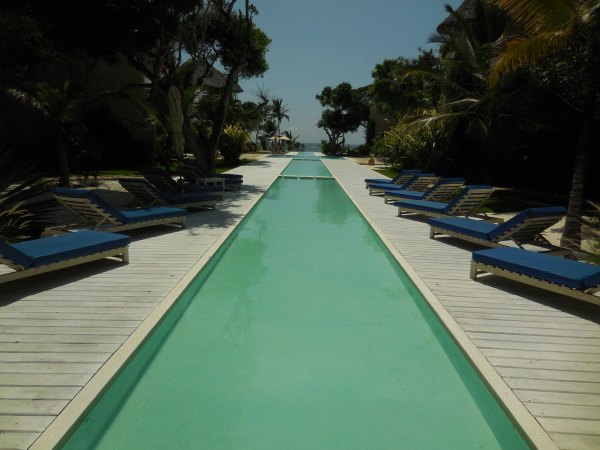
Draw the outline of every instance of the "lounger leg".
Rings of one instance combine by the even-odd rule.
[[[398,212],[397,216],[400,217],[401,217],[402,213],[402,211],[400,207],[398,208]]]
[[[474,280],[476,280],[478,274],[477,265],[475,261],[473,261],[471,262],[470,273],[470,278]]]
[[[129,248],[125,248],[125,249],[122,254],[122,260],[124,264],[130,263],[129,262]]]
[[[434,239],[435,238],[435,234],[436,234],[433,228],[430,228],[430,239]]]
[[[187,217],[183,217],[181,224],[182,228],[186,228],[187,226]]]

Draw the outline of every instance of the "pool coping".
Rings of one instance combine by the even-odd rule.
[[[334,178],[380,239],[422,295],[438,318],[487,385],[524,436],[535,448],[542,450],[558,450],[559,448],[535,418],[527,409],[510,388],[439,300],[436,296],[370,216],[335,173],[328,167]]]
[[[116,377],[134,355],[139,347],[147,340],[152,332],[158,327],[165,316],[173,307],[194,278],[202,271],[246,217],[268,190],[280,177],[276,174],[263,193],[251,201],[245,209],[239,221],[226,229],[186,274],[179,280],[175,286],[137,328],[94,375],[56,418],[32,444],[29,450],[42,450],[53,449],[65,443],[70,434],[104,392],[108,389],[112,380]],[[282,169],[283,171],[294,158],[289,158],[289,162]],[[259,159],[270,157],[266,155]]]

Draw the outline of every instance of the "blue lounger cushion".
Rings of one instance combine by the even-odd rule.
[[[499,227],[497,224],[481,220],[475,220],[467,218],[457,217],[450,217],[448,218],[435,218],[429,219],[428,224],[434,226],[458,233],[463,234],[484,240],[489,240],[489,234]]]
[[[600,285],[600,266],[535,252],[509,247],[500,247],[473,252],[472,257],[473,261],[504,269],[578,290],[584,290]]]
[[[185,209],[160,206],[154,206],[150,207],[128,210],[119,211],[126,219],[125,223],[135,223],[150,220],[172,218],[186,216],[187,212]]]
[[[130,238],[125,235],[87,230],[17,243],[11,245],[4,243],[0,246],[0,253],[25,268],[38,267],[71,259],[126,246],[130,243]],[[5,254],[6,247],[11,247],[15,250],[12,255]],[[21,257],[13,258],[14,253],[19,253]]]
[[[438,202],[423,200],[408,200],[404,201],[397,201],[392,204],[398,207],[404,206],[408,206],[412,209],[416,209],[425,211],[436,212],[442,212],[448,207],[449,203]]]
[[[389,196],[400,196],[412,200],[420,200],[425,196],[427,192],[414,191],[403,189],[389,189],[384,192],[384,195]]]

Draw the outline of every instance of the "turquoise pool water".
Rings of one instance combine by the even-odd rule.
[[[463,449],[527,448],[526,443],[390,254],[334,180],[278,179],[244,221],[234,236],[187,290],[176,306],[87,416],[65,447],[71,449],[185,449]],[[299,162],[288,170],[313,170],[314,161]]]

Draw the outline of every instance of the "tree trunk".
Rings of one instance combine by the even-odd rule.
[[[70,172],[68,164],[68,160],[67,149],[63,141],[62,136],[59,136],[57,143],[57,148],[59,168],[59,186],[64,187],[70,187]]]
[[[572,180],[565,224],[560,243],[562,247],[573,249],[579,249],[581,245],[581,220],[585,182],[587,167],[587,163],[589,151],[592,145],[592,133],[593,117],[584,118],[581,124],[576,149]]]
[[[182,127],[183,134],[186,142],[189,148],[192,152],[196,159],[196,164],[200,166],[201,168],[206,169],[205,160],[206,162],[206,152],[202,148],[196,136],[193,132],[189,124],[184,120]]]
[[[593,149],[594,133],[596,120],[597,100],[600,89],[598,63],[597,51],[592,53],[586,67],[581,86],[582,104],[581,124],[578,135],[570,194],[565,225],[560,243],[561,246],[575,250],[581,248],[581,219],[584,196],[585,181],[586,177],[588,156]],[[598,41],[596,47],[600,47],[600,41]]]
[[[247,63],[244,61],[233,66],[227,77],[226,83],[219,103],[216,120],[214,124],[210,140],[208,144],[208,150],[206,153],[206,167],[210,174],[215,172],[215,164],[216,154],[223,130],[224,129],[225,119],[231,99],[234,85],[237,81],[239,73]]]

